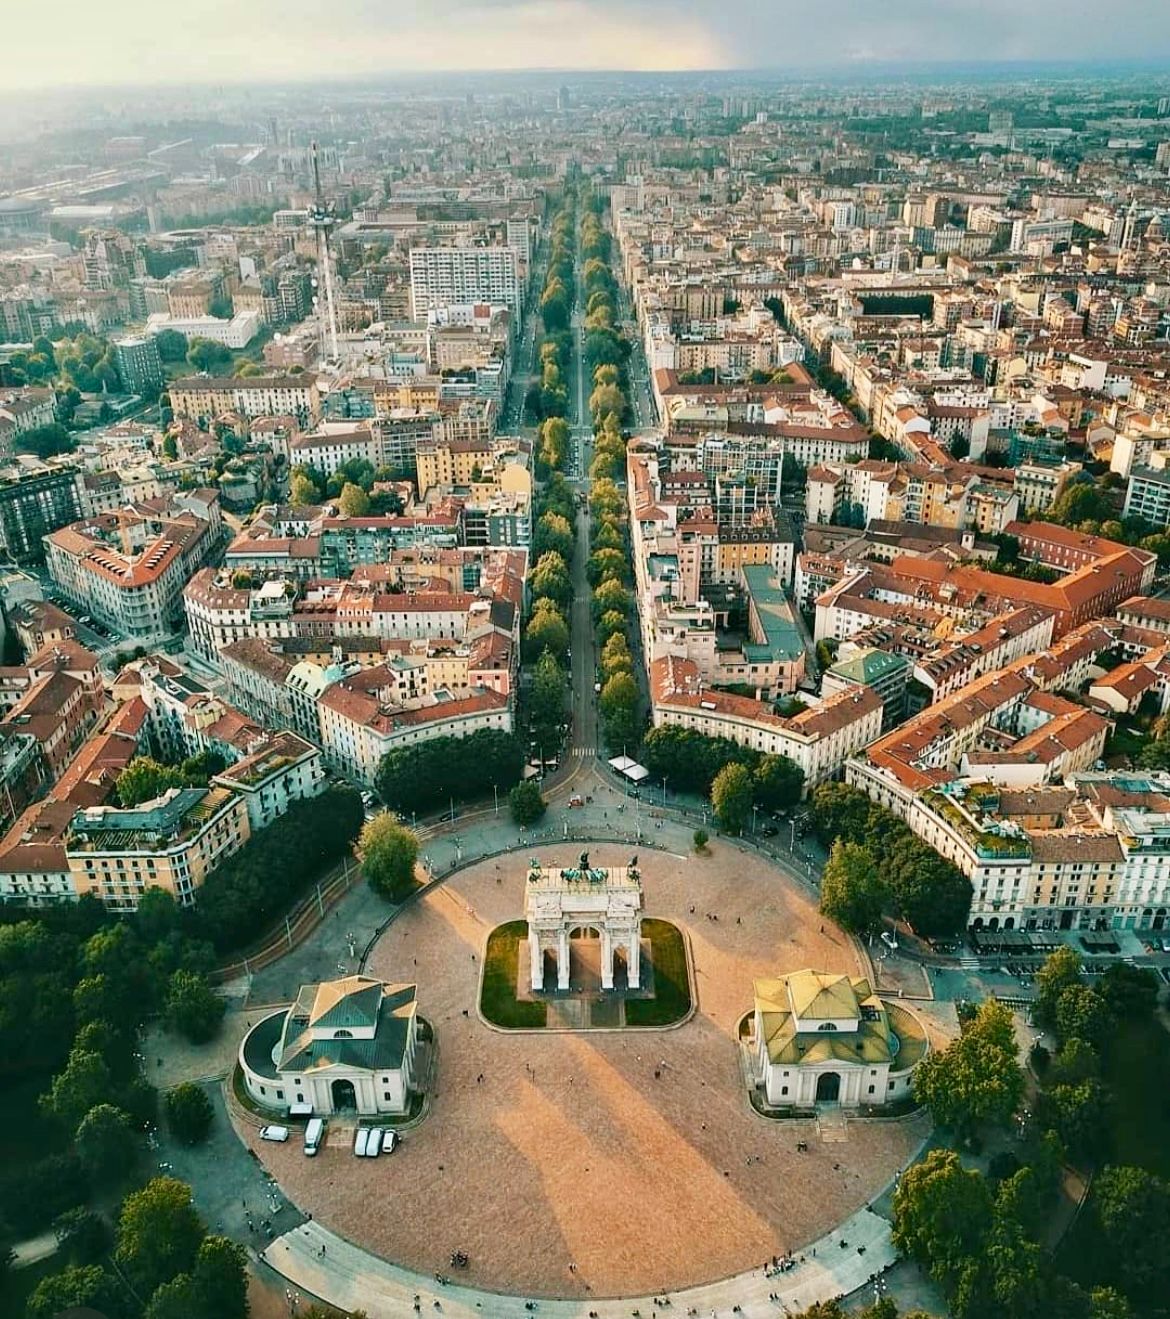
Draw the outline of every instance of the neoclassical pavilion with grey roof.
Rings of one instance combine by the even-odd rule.
[[[248,1092],[260,1105],[284,1113],[293,1105],[310,1104],[314,1113],[323,1115],[355,1110],[362,1115],[406,1113],[414,1086],[418,1023],[415,984],[391,984],[357,974],[337,980],[302,986],[294,1004],[263,1019],[244,1038],[238,1055]]]

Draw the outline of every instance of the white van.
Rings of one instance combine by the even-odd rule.
[[[363,1157],[367,1154],[368,1140],[370,1134],[369,1129],[359,1127],[355,1133],[353,1152],[356,1157]]]
[[[367,1143],[366,1156],[376,1158],[380,1154],[382,1145],[383,1136],[383,1132],[381,1128],[374,1128],[370,1130]]]
[[[284,1143],[288,1141],[290,1134],[289,1128],[281,1125],[266,1125],[260,1129],[259,1136],[261,1140]]]
[[[313,1118],[306,1125],[304,1136],[304,1154],[309,1157],[314,1157],[323,1141],[325,1127],[324,1119],[319,1118]]]

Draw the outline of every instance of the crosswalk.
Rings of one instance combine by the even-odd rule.
[[[967,971],[981,969],[982,963],[980,958],[973,956],[961,956],[959,959],[960,968]]]
[[[579,759],[592,758],[596,756],[596,750],[592,747],[573,746],[570,751],[570,756]]]

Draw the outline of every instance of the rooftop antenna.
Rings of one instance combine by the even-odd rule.
[[[318,263],[321,280],[324,284],[326,325],[328,337],[329,358],[332,363],[339,362],[338,336],[329,235],[336,223],[336,217],[333,206],[325,200],[320,179],[318,143],[314,140],[311,145],[311,153],[314,187],[314,200],[308,211],[308,223],[317,233]]]

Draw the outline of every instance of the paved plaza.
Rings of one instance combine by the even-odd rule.
[[[739,1274],[775,1254],[801,1250],[863,1207],[920,1146],[926,1121],[849,1122],[845,1141],[822,1141],[812,1121],[769,1121],[752,1112],[741,1082],[734,1028],[751,1003],[752,978],[802,966],[856,973],[849,941],[818,915],[811,897],[763,861],[717,841],[706,858],[642,851],[647,916],[671,919],[689,938],[699,1010],[678,1030],[587,1034],[501,1033],[484,1026],[475,1011],[482,951],[489,930],[522,913],[526,853],[479,862],[404,911],[371,953],[368,973],[389,980],[418,980],[420,1009],[437,1029],[437,1074],[430,1114],[394,1154],[375,1161],[356,1161],[341,1138],[309,1161],[297,1145],[255,1146],[292,1200],[316,1222],[369,1251],[426,1275],[447,1270],[450,1251],[464,1249],[472,1261],[458,1280],[477,1287],[535,1296],[595,1297],[652,1294]],[[551,865],[571,864],[580,849],[570,842],[536,850]],[[630,848],[594,845],[594,864],[624,864]]]

